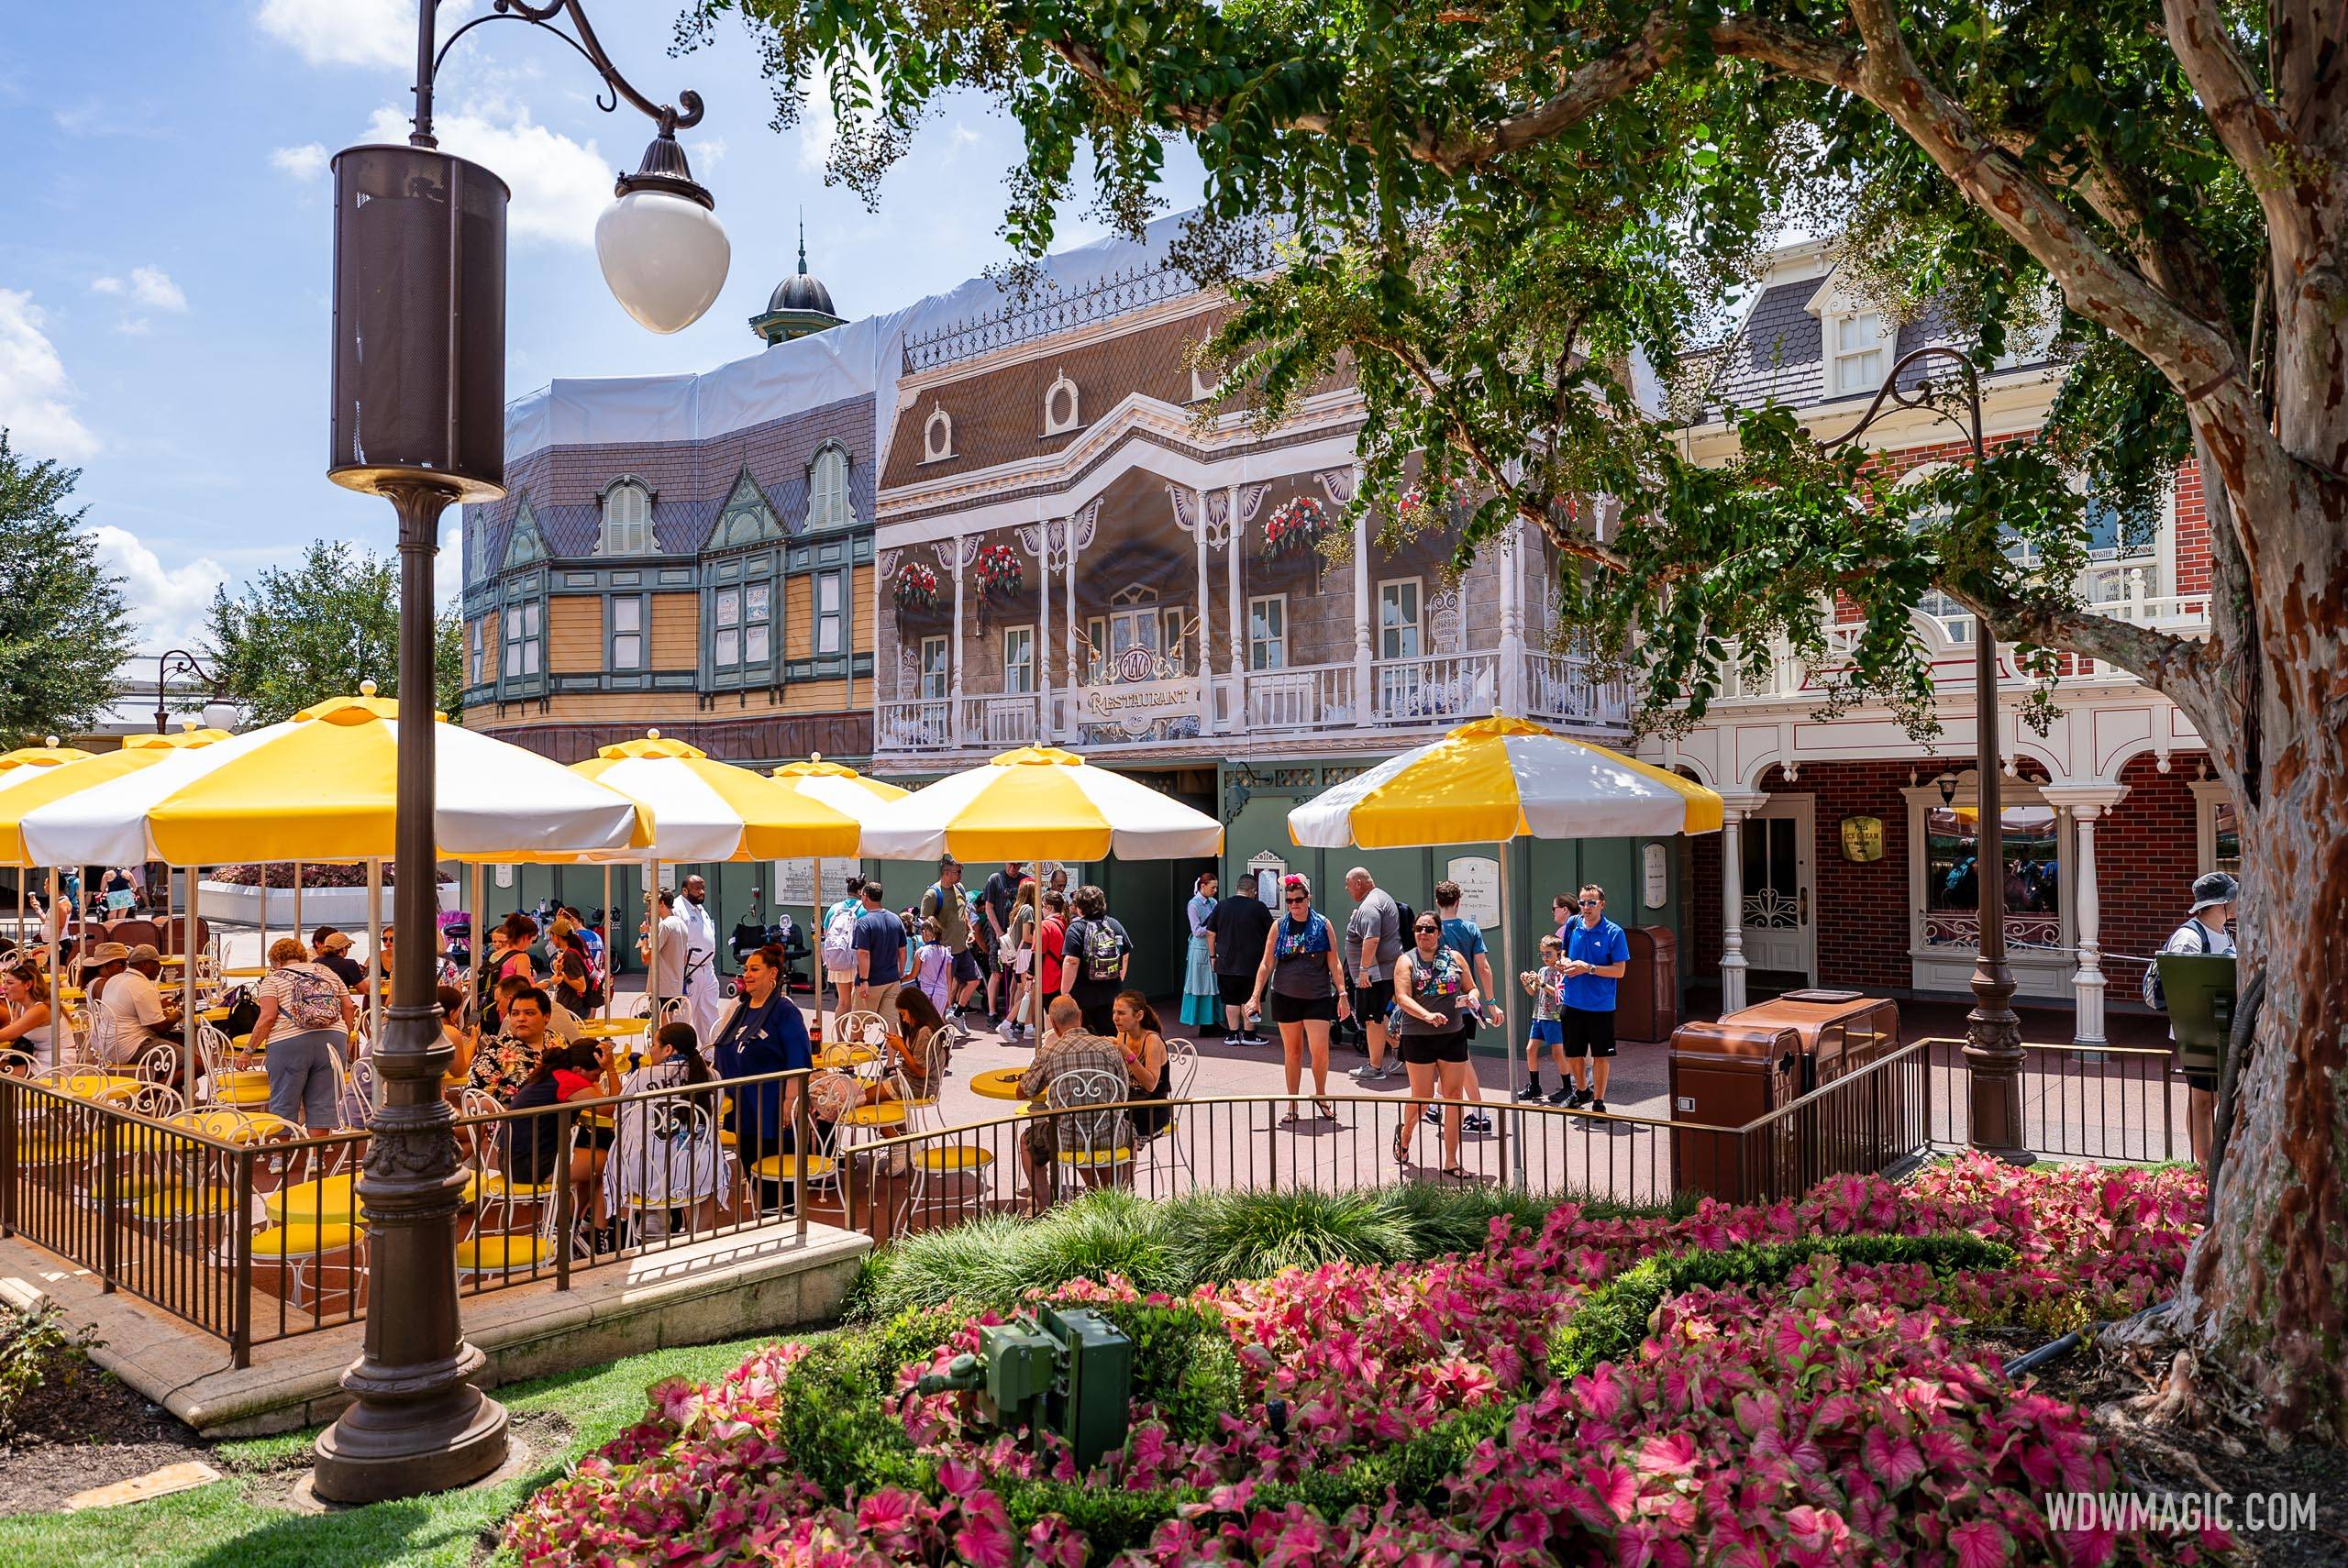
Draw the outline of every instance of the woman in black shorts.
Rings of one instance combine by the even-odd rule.
[[[1419,1124],[1419,1106],[1437,1093],[1447,1101],[1442,1115],[1443,1174],[1464,1179],[1468,1174],[1460,1162],[1461,1107],[1468,1084],[1468,1044],[1462,1017],[1481,1006],[1471,974],[1458,952],[1443,944],[1441,921],[1433,912],[1418,914],[1412,929],[1413,944],[1401,955],[1394,970],[1395,1001],[1400,1012],[1400,1052],[1409,1077],[1413,1100],[1396,1135],[1393,1152],[1399,1164],[1409,1165],[1410,1148]]]
[[[1298,1094],[1303,1054],[1310,1047],[1317,1113],[1334,1121],[1335,1110],[1326,1098],[1329,1041],[1333,1022],[1350,1012],[1342,959],[1328,919],[1312,909],[1310,885],[1302,875],[1287,876],[1283,889],[1285,914],[1272,924],[1247,1010],[1251,1015],[1260,1011],[1268,982],[1271,991],[1271,1018],[1280,1030],[1287,1091],[1291,1098]],[[1279,1121],[1284,1127],[1298,1121],[1293,1102]]]

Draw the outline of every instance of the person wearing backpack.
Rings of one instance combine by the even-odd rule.
[[[335,973],[309,958],[301,940],[287,936],[272,944],[267,955],[271,971],[257,986],[258,1017],[249,1037],[249,1048],[262,1055],[269,1085],[269,1113],[304,1127],[311,1136],[323,1136],[335,1129],[341,1089],[338,1060],[358,1015],[349,988]],[[284,1176],[288,1187],[300,1183],[298,1154]]]
[[[2212,871],[2195,879],[2188,915],[2159,951],[2167,955],[2234,955],[2238,949],[2229,923],[2239,890],[2236,879],[2223,871]],[[2188,1091],[2188,1130],[2194,1159],[2206,1167],[2211,1138],[2217,1082],[2214,1074],[2185,1072]],[[2146,966],[2143,997],[2147,1005],[2164,1013],[2168,1010],[2156,963]]]
[[[948,1016],[968,1011],[969,1000],[983,979],[976,955],[971,950],[972,924],[969,893],[962,882],[962,867],[950,856],[940,858],[937,878],[922,895],[913,924],[917,932],[923,921],[936,921],[951,956],[948,999],[933,998]]]
[[[835,1011],[848,1011],[857,978],[857,966],[854,936],[857,922],[863,911],[861,894],[864,879],[860,874],[850,874],[846,880],[846,896],[826,910],[819,936],[821,963],[825,977],[835,988]],[[821,1025],[822,999],[819,986],[816,1005]]]
[[[1061,994],[1072,996],[1081,1009],[1087,1032],[1105,1038],[1114,1033],[1113,1007],[1117,993],[1124,988],[1133,944],[1121,922],[1107,913],[1105,891],[1098,886],[1088,884],[1078,887],[1071,900],[1078,917],[1066,927],[1061,971]]]

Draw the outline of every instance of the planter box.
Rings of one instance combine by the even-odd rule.
[[[363,888],[303,889],[301,895],[301,921],[305,929],[328,924],[354,933],[365,931],[368,918],[367,889]],[[200,912],[208,922],[258,926],[262,923],[262,889],[257,887],[205,880],[199,884]],[[272,931],[291,931],[294,919],[294,890],[290,888],[267,889],[267,923]],[[439,887],[439,908],[455,909],[459,887],[445,883]],[[393,912],[393,890],[386,886],[382,895],[382,916],[388,922]]]

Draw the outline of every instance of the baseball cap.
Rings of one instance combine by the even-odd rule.
[[[2230,904],[2237,900],[2239,888],[2235,877],[2221,871],[2215,871],[2199,876],[2193,885],[2193,902],[2189,913],[2197,913],[2204,908],[2221,904]]]
[[[326,949],[338,951],[347,950],[351,944],[351,938],[346,933],[338,930],[330,933],[323,939],[321,945]]]
[[[135,965],[139,963],[160,961],[160,952],[153,944],[140,944],[128,948],[127,955],[127,962]]]

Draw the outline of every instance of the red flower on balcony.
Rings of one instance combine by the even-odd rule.
[[[1024,587],[1024,567],[1011,545],[1000,543],[980,549],[973,564],[973,577],[982,599],[989,600],[1009,597]]]
[[[939,577],[934,569],[918,562],[908,561],[895,573],[892,591],[896,605],[902,613],[925,613],[935,609],[938,602]]]

